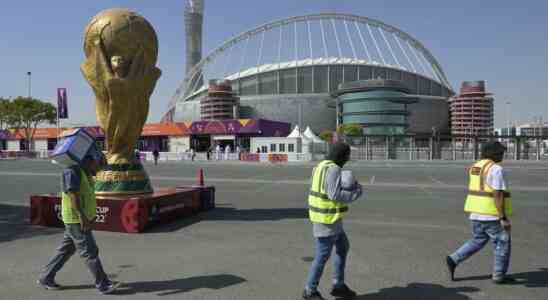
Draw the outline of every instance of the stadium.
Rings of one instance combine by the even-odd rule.
[[[454,93],[440,64],[422,43],[398,28],[370,18],[348,14],[332,13],[313,14],[293,17],[268,23],[237,35],[223,43],[201,59],[201,31],[203,8],[203,3],[198,7],[188,7],[185,16],[187,41],[187,74],[172,99],[165,120],[179,122],[200,120],[200,102],[208,94],[208,82],[212,80],[229,80],[233,90],[239,97],[239,118],[259,118],[309,126],[315,131],[333,130],[337,124],[375,117],[375,125],[391,124],[395,116],[389,105],[368,105],[369,109],[345,113],[336,98],[341,94],[338,89],[355,81],[382,80],[398,83],[398,91],[405,91],[405,97],[414,99],[413,103],[406,104],[405,119],[405,133],[449,132],[449,114],[448,99]],[[361,118],[348,117],[349,114],[361,115]],[[381,100],[370,96],[368,100]]]

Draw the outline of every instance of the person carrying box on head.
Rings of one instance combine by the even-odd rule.
[[[106,161],[102,153],[96,149],[94,142],[88,145],[88,149],[83,158],[74,160],[79,156],[72,154],[83,151],[71,148],[82,148],[82,142],[72,142],[81,138],[87,139],[91,137],[82,132],[77,133],[70,139],[66,139],[63,146],[63,140],[54,152],[57,157],[57,162],[69,162],[68,156],[72,157],[72,162],[63,172],[62,180],[63,186],[61,205],[62,218],[65,228],[63,239],[56,253],[44,267],[36,283],[48,290],[58,290],[63,288],[55,282],[55,277],[72,255],[77,251],[84,260],[87,267],[95,279],[95,286],[101,294],[109,294],[116,290],[119,284],[110,280],[104,270],[99,255],[99,251],[92,231],[92,227],[96,217],[96,201],[93,176],[105,165]],[[70,156],[60,152],[73,152]]]

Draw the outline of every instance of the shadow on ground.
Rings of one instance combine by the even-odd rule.
[[[471,298],[462,293],[478,292],[479,288],[469,287],[461,287],[449,288],[436,284],[412,283],[405,287],[394,287],[381,289],[379,292],[361,295],[355,298],[355,300],[406,300],[410,299],[431,300],[465,300]]]
[[[245,278],[229,274],[220,274],[218,275],[213,275],[199,276],[180,279],[157,281],[146,281],[123,283],[114,294],[117,295],[130,295],[144,293],[156,293],[157,296],[164,296],[188,292],[199,289],[208,289],[217,290],[246,282]],[[67,286],[62,289],[66,290],[93,289],[94,285],[78,285],[74,286]]]
[[[29,238],[35,236],[56,234],[62,232],[63,228],[50,228],[30,225],[29,216],[29,208],[25,206],[20,206],[5,204],[0,204],[0,243],[7,242],[19,239]]]
[[[199,222],[224,221],[240,221],[247,222],[270,221],[278,221],[286,219],[308,219],[308,211],[304,208],[282,208],[260,209],[238,209],[230,207],[217,207],[215,209],[199,215],[185,218],[171,223],[150,228],[147,232],[153,233],[164,232],[172,232]]]
[[[539,270],[530,272],[526,272],[509,274],[510,277],[516,279],[516,282],[508,283],[504,285],[519,285],[531,288],[548,288],[548,268],[540,268]],[[456,278],[455,281],[468,281],[487,280],[491,280],[491,275],[484,275],[480,276],[475,276]]]

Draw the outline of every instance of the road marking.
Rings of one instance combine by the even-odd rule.
[[[372,185],[375,183],[375,176],[372,176],[370,180],[369,184]]]
[[[434,197],[434,193],[429,189],[425,187],[419,187],[420,190],[427,194],[432,198]]]
[[[431,176],[428,177],[432,180],[432,181],[441,185],[445,185],[447,184],[443,182],[439,180],[438,180],[435,178]]]
[[[443,185],[431,183],[413,183],[411,184],[399,182],[376,182],[372,185],[366,180],[363,181],[367,182],[363,185],[375,188],[401,188],[443,190],[453,190],[466,191],[468,187],[464,185],[450,184],[445,184]],[[310,181],[309,180],[291,179],[279,180],[274,178],[270,180],[264,179],[240,178],[218,178],[206,177],[206,182],[221,183],[244,183],[271,184],[275,183],[279,184],[296,185],[309,185]],[[0,176],[11,176],[48,177],[60,177],[60,173],[51,173],[21,172],[6,172],[0,171]],[[197,177],[171,176],[151,176],[150,178],[157,181],[166,181],[197,182]],[[512,191],[541,192],[548,192],[548,186],[521,186],[512,187]]]
[[[356,219],[345,220],[345,222],[361,225],[381,226],[398,227],[412,228],[433,229],[438,229],[445,230],[449,229],[453,230],[464,231],[466,227],[464,226],[450,226],[446,225],[428,224],[423,224],[403,222],[396,222],[376,221]]]

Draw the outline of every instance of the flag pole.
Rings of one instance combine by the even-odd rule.
[[[60,124],[59,113],[59,90],[57,90],[57,108],[56,112],[57,118],[57,137],[56,147],[59,143],[59,139],[60,129],[59,122]]]

